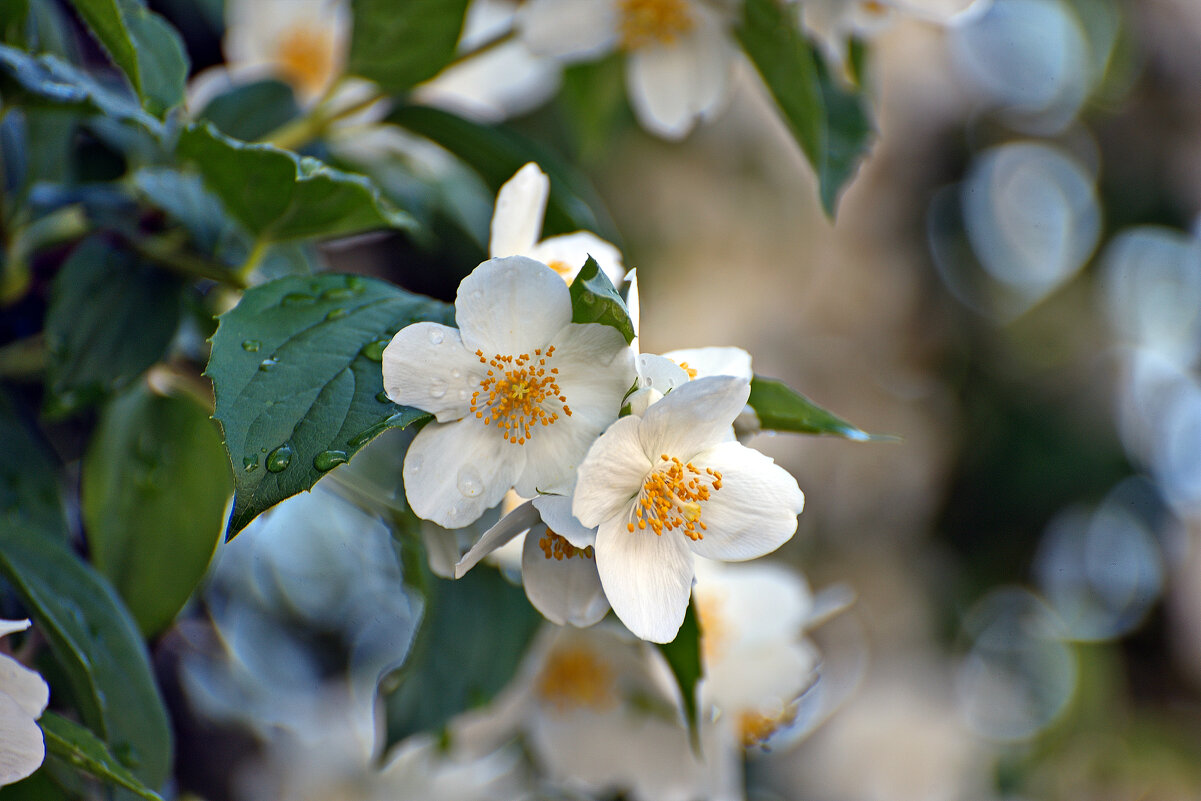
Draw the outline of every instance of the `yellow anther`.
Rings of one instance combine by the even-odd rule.
[[[288,27],[279,37],[276,44],[276,60],[283,78],[289,83],[309,95],[317,95],[335,76],[335,44],[331,28],[309,24],[299,23]]]
[[[538,541],[538,545],[543,552],[546,559],[554,559],[560,561],[577,557],[589,559],[594,558],[594,550],[592,546],[588,546],[582,549],[575,547],[565,538],[548,529]]]
[[[535,350],[533,356],[525,352],[516,356],[498,354],[488,360],[480,349],[475,354],[481,363],[489,368],[477,391],[472,396],[469,412],[482,419],[485,425],[495,422],[507,441],[513,444],[523,444],[531,438],[533,429],[538,425],[548,426],[559,420],[559,411],[571,416],[566,397],[556,381],[557,368],[547,371],[544,363],[553,356],[555,348],[551,346],[544,352],[540,349]]]
[[[635,527],[643,531],[649,526],[657,535],[677,529],[694,541],[702,539],[706,526],[702,521],[703,503],[709,500],[713,491],[721,489],[721,474],[709,468],[702,472],[691,463],[685,464],[676,458],[661,453],[660,458],[663,463],[645,478],[637,501],[634,505],[631,520],[627,521],[627,529],[632,532]]]
[[[576,708],[588,708],[600,711],[614,706],[617,700],[615,689],[615,675],[609,665],[592,650],[582,646],[576,646],[559,649],[551,653],[536,682],[537,695],[561,712]]]
[[[767,751],[766,744],[770,737],[781,729],[795,721],[800,707],[795,702],[790,704],[777,714],[767,714],[756,711],[743,711],[738,718],[738,729],[743,746],[748,748],[757,746]]]
[[[649,45],[671,45],[682,35],[687,33],[695,27],[695,22],[686,0],[619,0],[621,44],[625,50],[634,50]]]

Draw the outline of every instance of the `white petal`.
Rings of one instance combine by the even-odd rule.
[[[531,0],[522,5],[517,15],[517,27],[522,41],[536,54],[553,57],[567,61],[591,60],[613,50],[617,46],[619,13],[615,0]]]
[[[706,347],[675,350],[662,355],[677,364],[686,364],[696,372],[696,377],[723,375],[738,377],[750,381],[753,377],[751,354],[744,350],[736,347]]]
[[[472,418],[450,423],[429,423],[417,435],[410,446],[403,466],[403,478],[409,504],[417,515],[447,528],[461,528],[474,522],[488,509],[496,505],[512,486],[515,475],[524,465],[524,454],[519,447],[504,441],[493,427],[486,426]]]
[[[577,548],[585,548],[595,544],[595,529],[583,526],[571,513],[571,497],[563,495],[540,495],[531,502],[538,509],[542,520],[550,530],[566,539]]]
[[[735,715],[743,711],[769,713],[781,711],[813,684],[819,659],[816,650],[809,644],[798,640],[761,643],[757,647],[744,649],[731,658],[716,666],[706,665],[706,681],[703,693],[706,702],[714,704],[725,713]]]
[[[384,351],[382,361],[383,384],[388,397],[396,403],[433,413],[440,422],[458,420],[467,414],[472,394],[477,390],[484,375],[478,357],[464,349],[458,329],[431,322],[419,322],[399,330]]]
[[[622,262],[622,254],[614,245],[589,232],[580,232],[552,237],[539,242],[527,255],[551,267],[570,284],[590,256],[594,258],[600,267],[616,288],[620,286],[626,272]]]
[[[528,597],[533,606],[549,620],[559,625],[590,626],[602,619],[609,609],[609,604],[602,589],[594,558],[582,555],[563,559],[547,558],[538,541],[547,531],[546,525],[537,525],[527,534],[522,556],[522,580]]]
[[[638,383],[640,388],[652,388],[663,394],[687,383],[690,379],[688,373],[679,366],[678,362],[664,355],[644,353],[637,356]]]
[[[30,619],[12,620],[0,619],[0,637],[6,636],[13,633],[26,630],[30,627],[31,623]]]
[[[727,96],[735,51],[720,21],[695,3],[690,6],[697,24],[693,31],[670,44],[644,47],[631,53],[627,65],[626,82],[630,102],[639,121],[647,130],[665,138],[680,139],[688,133],[698,120],[711,118]]]
[[[490,256],[495,258],[518,255],[534,257],[532,250],[541,233],[550,186],[549,180],[536,164],[531,162],[526,164],[499,190],[491,223]]]
[[[626,303],[635,335],[635,340],[631,344],[637,354],[638,350],[638,335],[640,323],[640,300],[636,273],[636,269],[631,269],[626,276],[626,280],[629,284],[626,294]]]
[[[718,625],[732,650],[757,643],[798,639],[806,627],[814,608],[813,596],[805,579],[800,573],[779,562],[763,561],[741,564],[727,564],[700,558],[695,560],[696,586],[694,591],[698,600],[705,604],[706,614],[718,616]]]
[[[734,420],[744,407],[749,396],[749,383],[744,380],[721,376],[696,379],[676,389],[648,408],[643,418],[639,434],[646,454],[657,457],[661,452],[688,462],[700,450],[730,438]]]
[[[670,532],[664,536],[656,535],[648,529],[629,532],[624,519],[616,518],[605,522],[599,527],[595,549],[597,567],[605,593],[616,614],[631,632],[642,639],[658,642],[669,642],[674,639],[683,621],[689,600],[693,575],[692,556],[682,536],[675,536]]]
[[[0,786],[11,784],[32,774],[43,762],[45,755],[43,735],[34,718],[28,714],[16,700],[0,691]]]
[[[36,719],[42,714],[48,703],[49,687],[39,673],[23,666],[14,659],[0,654],[0,693],[6,694],[18,702],[30,717]]]
[[[797,527],[797,516],[803,508],[804,496],[793,477],[762,453],[735,442],[726,442],[697,454],[692,459],[699,469],[711,468],[722,474],[722,488],[713,492],[709,500],[702,503],[701,520],[706,526],[703,538],[690,544],[694,552],[703,557],[728,561],[739,561],[759,557],[771,552],[791,538]]]
[[[539,514],[531,502],[527,501],[502,518],[497,524],[486,531],[480,538],[462,557],[456,564],[454,570],[454,578],[461,578],[484,557],[506,544],[520,534],[539,522]]]
[[[456,300],[456,318],[465,348],[471,353],[481,349],[487,358],[497,355],[515,356],[542,347],[571,321],[571,303],[568,287],[556,273],[542,264],[521,255],[485,261],[461,282]]]
[[[653,464],[642,449],[639,435],[640,419],[631,416],[617,420],[594,442],[580,467],[572,503],[572,513],[585,526],[594,527],[611,518],[621,517],[623,525],[631,509],[632,504]]]

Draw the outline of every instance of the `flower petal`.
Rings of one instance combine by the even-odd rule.
[[[696,586],[694,591],[699,602],[706,604],[706,613],[718,615],[718,626],[727,632],[731,650],[759,643],[799,638],[809,621],[814,609],[814,599],[806,581],[800,573],[779,562],[763,561],[741,564],[727,564],[698,557],[695,562]]]
[[[640,388],[652,388],[664,394],[687,383],[690,379],[688,373],[680,367],[678,362],[666,356],[644,353],[637,356],[638,384]]]
[[[45,757],[44,741],[41,729],[18,701],[4,692],[0,692],[0,786],[11,784],[31,775],[42,763]]]
[[[457,420],[467,415],[471,395],[479,386],[483,376],[479,359],[464,348],[459,331],[453,328],[432,322],[418,322],[399,330],[384,350],[382,361],[383,384],[388,397],[396,403],[433,413],[441,423]]]
[[[605,593],[616,614],[631,632],[642,639],[663,643],[674,639],[683,621],[689,600],[693,575],[692,557],[683,537],[669,533],[663,537],[648,530],[629,532],[623,518],[612,518],[599,526],[595,550],[597,567]]]
[[[738,561],[759,557],[771,552],[791,538],[797,528],[797,516],[803,508],[804,496],[793,477],[764,454],[735,442],[725,442],[691,457],[699,469],[711,468],[721,473],[722,489],[713,492],[709,500],[703,502],[701,516],[706,528],[702,539],[690,543],[692,551],[705,558]]]
[[[707,347],[675,350],[662,355],[677,364],[685,364],[696,372],[697,377],[724,375],[737,377],[750,381],[753,377],[751,354],[740,348],[728,347]]]
[[[490,256],[495,258],[519,255],[533,257],[532,251],[541,233],[550,187],[549,180],[537,165],[531,162],[526,164],[507,182],[499,190],[491,223],[490,246]]]
[[[550,621],[559,625],[570,624],[579,627],[591,626],[603,618],[609,609],[609,604],[602,589],[594,557],[582,555],[561,559],[546,556],[539,542],[549,529],[541,524],[532,528],[526,536],[522,557],[522,579],[527,596],[534,607]]]
[[[517,17],[517,26],[521,39],[534,53],[568,61],[591,60],[613,50],[618,42],[618,10],[616,0],[578,0],[572,3],[559,0],[531,0],[520,7]]]
[[[410,445],[403,468],[403,478],[409,504],[417,515],[447,528],[461,528],[474,522],[489,508],[495,506],[512,486],[515,475],[524,465],[525,455],[518,446],[511,445],[500,437],[495,430],[472,418],[450,423],[430,423],[421,430]]]
[[[0,637],[6,636],[13,633],[26,630],[30,627],[31,623],[29,619],[14,620],[0,619]]]
[[[531,502],[538,509],[542,520],[550,530],[566,539],[576,548],[585,548],[595,544],[595,529],[583,526],[571,513],[571,497],[563,495],[540,495]]]
[[[539,522],[539,514],[532,502],[527,501],[502,518],[496,525],[487,530],[473,546],[455,563],[454,578],[461,578],[484,557],[506,544],[523,532]]]
[[[584,526],[594,527],[609,519],[620,517],[623,525],[631,509],[632,503],[653,465],[642,449],[639,437],[640,418],[630,416],[615,421],[593,444],[579,467],[576,488],[573,494],[572,513]]]
[[[729,439],[732,435],[732,423],[745,405],[749,395],[749,382],[731,377],[719,376],[693,380],[676,389],[648,408],[642,419],[640,436],[643,447],[648,456],[655,457],[664,453],[688,462],[700,450]]]
[[[481,264],[461,282],[456,300],[456,318],[465,348],[472,354],[479,348],[489,358],[497,354],[513,356],[542,347],[571,321],[571,302],[568,287],[557,274],[541,263],[522,256],[511,256],[506,258],[491,259]]]
[[[581,231],[573,233],[552,237],[540,242],[525,254],[551,267],[570,284],[586,262],[589,256],[593,257],[614,286],[620,286],[626,273],[622,260],[622,254],[614,245],[589,232]]]
[[[10,657],[0,654],[0,692],[8,695],[18,702],[27,714],[34,719],[39,717],[48,705],[49,689],[47,684],[40,674],[22,665]]]

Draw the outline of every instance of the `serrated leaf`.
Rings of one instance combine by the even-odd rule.
[[[162,133],[162,124],[139,105],[135,98],[100,84],[90,76],[57,56],[48,54],[36,56],[6,45],[0,45],[0,91],[8,102],[19,100],[54,106],[80,107],[126,122],[134,122],[157,135]]]
[[[404,427],[429,416],[420,411],[394,405],[383,394],[380,354],[390,337],[403,326],[422,320],[453,323],[452,306],[416,295],[379,280],[322,273],[311,277],[286,277],[248,290],[235,308],[220,317],[206,374],[212,378],[216,396],[216,418],[222,425],[226,448],[234,470],[235,504],[226,536],[235,536],[253,517],[287,497],[307,490],[333,466],[348,459],[375,436],[390,427]]]
[[[140,0],[71,0],[73,5],[119,69],[123,71],[142,100],[142,105],[153,114],[161,116],[165,111],[182,103],[189,64],[182,40],[174,28],[158,15],[148,10]]]
[[[145,636],[153,636],[171,623],[203,575],[223,530],[225,507],[233,488],[218,429],[201,406],[189,397],[165,397],[154,394],[141,384],[111,402],[104,411],[83,460],[81,504],[92,560],[122,596]]]
[[[570,295],[572,303],[572,323],[597,323],[613,327],[621,333],[629,344],[635,337],[634,329],[627,306],[605,273],[590,255],[584,266],[574,279],[570,287]]]
[[[199,119],[208,121],[226,135],[246,141],[257,140],[299,116],[300,112],[293,90],[288,84],[278,80],[268,79],[235,86],[228,91],[212,99],[198,115]]]
[[[386,119],[408,130],[432,140],[451,152],[476,171],[495,194],[527,162],[536,162],[549,177],[551,185],[543,231],[544,236],[581,230],[590,231],[620,246],[620,238],[615,226],[607,216],[603,216],[603,203],[585,178],[568,163],[544,145],[503,126],[491,126],[473,122],[441,110],[408,104],[395,109]]]
[[[792,133],[818,176],[820,196],[826,213],[833,217],[839,191],[854,171],[865,150],[871,132],[861,94],[839,88],[832,80],[814,49],[801,33],[789,7],[774,0],[746,0],[737,37],[766,84]]]
[[[505,580],[496,570],[475,570],[455,581],[425,576],[426,616],[405,667],[401,670],[399,687],[386,699],[387,719],[387,747],[416,732],[439,732],[455,714],[486,704],[511,680],[543,618],[532,608],[521,589]]]
[[[54,417],[70,414],[125,386],[163,356],[174,335],[180,319],[182,284],[174,277],[145,264],[131,254],[114,248],[95,236],[78,245],[55,278],[46,323],[46,337],[48,353],[46,413]]]
[[[194,162],[209,188],[219,196],[229,213],[240,222],[258,239],[277,240],[341,236],[381,228],[406,228],[416,225],[412,217],[389,202],[367,177],[336,170],[313,158],[303,157],[268,144],[250,144],[225,136],[207,124],[190,126],[181,134],[177,150],[179,157]]]
[[[464,0],[352,0],[353,25],[347,71],[377,83],[385,91],[399,93],[433,77],[454,59],[468,3]]]
[[[51,712],[45,712],[38,722],[43,732],[47,754],[57,756],[76,768],[108,784],[124,788],[149,801],[162,801],[162,797],[144,785],[122,764],[116,759],[102,740],[87,728]]]
[[[657,647],[667,662],[681,692],[681,697],[694,749],[700,751],[700,737],[698,717],[698,696],[697,687],[702,675],[701,634],[694,603],[690,601],[681,627],[675,638],[669,643],[658,644]]]
[[[896,441],[894,436],[869,434],[821,407],[780,381],[755,375],[751,382],[751,390],[748,404],[754,409],[762,429],[811,434],[828,434],[858,441]]]

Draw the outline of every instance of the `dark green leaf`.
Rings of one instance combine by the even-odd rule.
[[[476,171],[494,193],[528,162],[536,162],[550,179],[551,185],[543,234],[547,235],[585,230],[591,231],[615,244],[621,244],[614,225],[603,213],[603,205],[595,191],[581,174],[547,147],[503,126],[489,126],[469,121],[447,112],[427,107],[411,105],[398,108],[388,117],[389,121],[432,140],[453,153]]]
[[[127,789],[149,801],[162,801],[161,796],[146,787],[111,753],[105,743],[86,727],[50,712],[45,712],[38,721],[44,735],[47,754],[60,757],[76,768],[106,783]]]
[[[634,329],[627,307],[607,276],[594,259],[590,256],[570,286],[570,293],[572,304],[572,321],[576,323],[598,323],[615,328],[621,333],[628,343],[632,341],[635,335]]]
[[[466,12],[468,0],[352,0],[354,22],[347,72],[369,79],[386,91],[397,94],[433,77],[453,60]]]
[[[73,801],[77,796],[69,793],[61,787],[51,778],[50,772],[44,767],[25,779],[14,784],[0,787],[0,801]]]
[[[182,285],[172,276],[148,266],[127,252],[117,250],[96,236],[81,243],[64,264],[54,282],[46,324],[46,338],[48,351],[46,412],[54,417],[69,414],[124,386],[163,356],[175,333],[180,318]]]
[[[779,380],[755,376],[751,383],[751,391],[748,403],[754,410],[763,429],[811,434],[828,434],[858,441],[895,441],[895,436],[869,434],[817,405]]]
[[[801,33],[791,13],[791,8],[774,0],[745,0],[742,23],[736,32],[743,48],[761,75],[790,129],[818,176],[821,199],[827,214],[833,215],[839,191],[853,173],[866,149],[871,130],[861,94],[840,88],[831,78],[814,49]]]
[[[333,169],[319,161],[266,144],[248,144],[225,136],[208,125],[192,125],[181,134],[178,149],[179,156],[195,163],[208,186],[220,197],[228,212],[258,238],[276,240],[341,236],[385,227],[404,228],[414,225],[412,216],[395,208],[367,178]]]
[[[440,302],[411,294],[379,280],[322,273],[311,277],[287,277],[248,290],[238,305],[220,318],[206,375],[213,379],[216,396],[216,418],[221,424],[235,479],[235,504],[227,535],[232,537],[261,512],[288,497],[308,489],[331,468],[353,456],[366,443],[389,427],[404,427],[428,416],[423,412],[394,405],[383,396],[380,356],[389,338],[403,326],[423,319],[451,323],[454,308]]]
[[[187,230],[197,248],[206,253],[216,253],[225,245],[240,242],[240,258],[245,258],[250,243],[243,229],[227,215],[219,199],[207,189],[199,176],[167,167],[147,167],[138,170],[131,177],[132,184],[141,197],[164,212],[174,221]]]
[[[269,79],[237,86],[211,100],[198,115],[199,119],[207,120],[228,136],[247,141],[257,140],[299,116],[300,112],[292,88],[282,81]]]
[[[223,530],[224,514],[232,486],[218,429],[202,406],[188,397],[159,397],[140,385],[112,401],[103,414],[83,461],[81,506],[94,565],[114,584],[146,636],[153,636],[171,623],[203,575]]]
[[[63,543],[61,532],[32,530],[0,516],[0,575],[7,579],[23,599],[67,677],[80,714],[89,727],[102,736],[111,751],[145,786],[160,788],[170,772],[172,737],[163,703],[153,679],[149,659],[135,623],[107,582]]]
[[[0,0],[0,42],[12,43],[16,45],[25,45],[26,31],[29,9],[29,0]]]
[[[34,433],[5,394],[0,393],[0,452],[10,457],[0,462],[0,519],[7,520],[9,525],[55,536],[65,542],[67,535],[67,524],[62,505],[57,474],[57,465],[47,448]]]
[[[455,581],[427,576],[426,616],[406,666],[401,671],[399,688],[386,699],[388,746],[411,734],[424,731],[439,732],[453,716],[468,709],[484,705],[511,680],[542,618],[530,605],[522,590],[506,581],[496,570],[476,570]]]
[[[630,117],[625,99],[624,54],[615,53],[604,59],[572,65],[564,70],[563,86],[558,98],[565,108],[565,121],[575,141],[577,151],[583,161],[591,163],[605,155],[615,140],[619,126]]]
[[[115,63],[125,74],[148,110],[160,116],[169,109],[182,103],[188,68],[187,56],[180,35],[160,16],[148,10],[140,0],[70,0]]]
[[[674,640],[657,646],[667,662],[679,687],[694,749],[699,750],[698,697],[697,686],[702,676],[701,633],[694,604],[690,602],[680,629]]]

